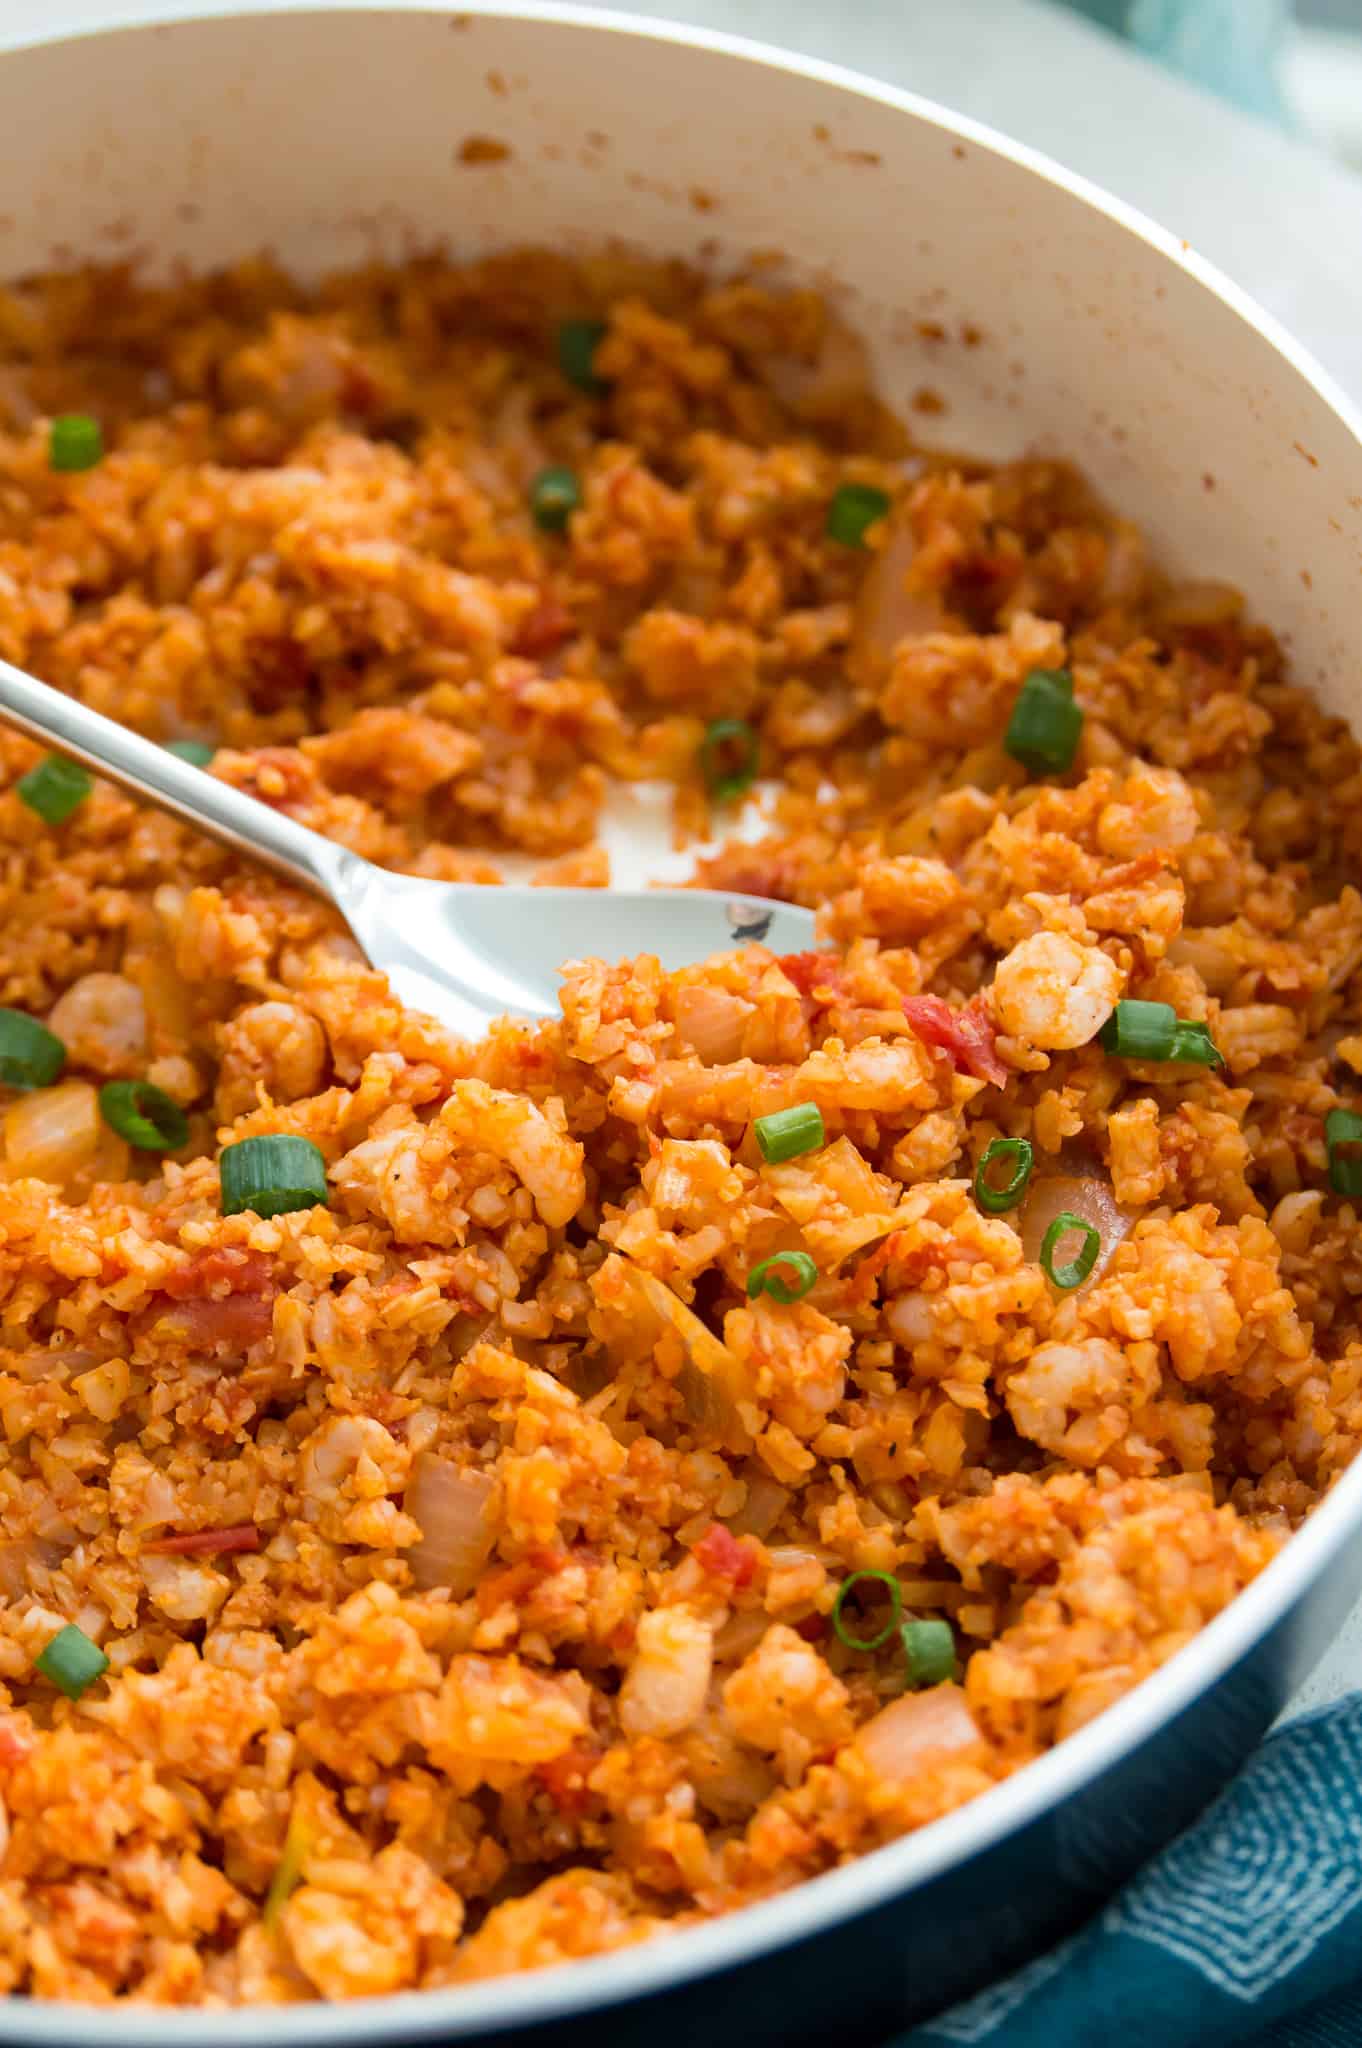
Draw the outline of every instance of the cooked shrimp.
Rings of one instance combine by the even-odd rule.
[[[543,1221],[553,1227],[564,1227],[586,1200],[582,1146],[560,1129],[532,1101],[473,1079],[456,1080],[439,1116],[442,1127],[462,1143],[504,1158],[528,1190]]]
[[[1129,1431],[1132,1410],[1148,1401],[1157,1389],[1159,1376],[1156,1347],[1146,1344],[1125,1350],[1103,1337],[1090,1337],[1074,1342],[1049,1341],[1037,1347],[1024,1367],[1008,1379],[1005,1401],[1019,1432],[1051,1452],[1086,1467],[1096,1466]]]
[[[277,1103],[288,1103],[317,1093],[325,1083],[328,1044],[320,1022],[302,1007],[286,1001],[274,1000],[247,1006],[221,1028],[221,1060],[215,1103],[217,1117],[226,1122],[257,1107],[262,1094]]]
[[[1195,795],[1178,771],[1140,763],[1125,779],[1118,798],[1104,807],[1097,820],[1097,843],[1102,852],[1128,861],[1148,851],[1185,845],[1195,837],[1201,826]]]
[[[845,1392],[845,1364],[852,1345],[852,1333],[807,1303],[780,1304],[763,1295],[750,1305],[729,1311],[724,1323],[724,1340],[731,1353],[747,1366],[761,1397],[769,1401],[775,1417],[801,1437],[812,1437]]]
[[[464,1908],[460,1896],[437,1877],[425,1859],[399,1843],[391,1843],[372,1860],[335,1857],[311,1860],[309,1878],[284,1908],[282,1928],[296,1963],[327,1999],[374,1995],[416,1983],[425,1969],[447,1957],[463,1926]]]
[[[305,1440],[300,1452],[301,1486],[305,1516],[333,1541],[361,1542],[377,1548],[408,1547],[420,1539],[420,1525],[399,1511],[390,1496],[405,1487],[412,1455],[383,1425],[370,1417],[332,1415]]]
[[[69,1062],[102,1075],[111,1076],[137,1071],[145,1053],[147,1041],[147,1014],[142,990],[132,981],[116,973],[92,972],[75,980],[55,1003],[48,1017],[48,1028],[65,1043]]]
[[[1113,1011],[1124,982],[1119,968],[1096,946],[1083,944],[1061,933],[1041,931],[1015,945],[998,966],[992,988],[993,1005],[1004,1033],[1044,1050],[1070,1049],[1089,1043]]]
[[[742,1741],[771,1754],[782,1751],[791,1735],[817,1749],[829,1748],[846,1739],[852,1730],[847,1690],[816,1649],[789,1627],[778,1623],[772,1626],[723,1687],[724,1708],[729,1722]]]
[[[710,1623],[681,1606],[647,1612],[639,1622],[634,1656],[618,1697],[621,1727],[629,1736],[672,1736],[681,1733],[697,1719],[704,1706],[712,1664],[712,1632]]]

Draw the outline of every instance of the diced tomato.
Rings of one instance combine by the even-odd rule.
[[[575,1744],[560,1755],[537,1766],[533,1773],[560,1812],[566,1816],[579,1817],[590,1808],[596,1797],[588,1783],[590,1773],[600,1761],[600,1752],[582,1744]]]
[[[273,1297],[278,1290],[272,1261],[267,1255],[234,1247],[215,1247],[196,1254],[168,1274],[162,1289],[175,1305],[163,1319],[188,1344],[204,1349],[244,1349],[266,1337],[271,1330]]]
[[[757,1556],[750,1542],[736,1537],[722,1523],[715,1521],[693,1546],[693,1555],[707,1573],[715,1577],[727,1579],[736,1591],[751,1583],[757,1568]]]
[[[520,625],[511,644],[511,652],[530,659],[551,655],[576,631],[574,616],[555,598],[546,594]]]
[[[996,1051],[996,1029],[982,996],[976,996],[957,1011],[940,997],[928,995],[903,998],[903,1011],[915,1035],[924,1043],[945,1053],[957,1069],[997,1086],[1005,1085],[1010,1072]]]
[[[484,1615],[490,1614],[506,1603],[524,1605],[536,1588],[565,1567],[572,1560],[565,1549],[543,1546],[534,1548],[521,1559],[487,1574],[478,1584],[476,1598],[479,1610]]]
[[[696,884],[707,888],[775,900],[798,901],[798,860],[783,852],[736,845],[725,848],[710,859],[699,863],[696,872]]]
[[[260,635],[249,643],[249,663],[245,683],[246,692],[252,709],[261,715],[275,712],[303,697],[309,685],[311,670],[306,649],[287,635]]]
[[[378,408],[383,396],[381,385],[368,367],[358,360],[352,360],[346,364],[340,388],[340,399],[343,409],[351,413],[366,416],[373,414]]]
[[[274,808],[285,811],[302,806],[315,796],[317,788],[317,774],[311,763],[294,749],[278,746],[254,750],[248,763],[232,777],[246,792]]]
[[[16,1767],[24,1762],[35,1748],[35,1735],[30,1725],[15,1715],[0,1716],[0,1769]]]
[[[144,1551],[155,1554],[172,1555],[215,1554],[256,1551],[260,1545],[260,1532],[256,1524],[242,1524],[167,1537],[144,1545]]]
[[[210,1299],[180,1303],[162,1320],[192,1348],[210,1351],[247,1349],[269,1335],[272,1325],[272,1300],[263,1296],[234,1295],[221,1300]]]
[[[243,1292],[260,1292],[272,1279],[271,1261],[266,1254],[229,1246],[211,1248],[192,1255],[185,1263],[171,1270],[163,1284],[164,1291],[177,1301],[190,1300]]]
[[[816,989],[823,988],[835,991],[838,986],[836,955],[824,952],[805,951],[777,957],[777,964],[805,998],[812,998]]]
[[[855,1265],[850,1274],[850,1292],[853,1299],[869,1300],[885,1267],[896,1254],[905,1236],[903,1232],[893,1231],[867,1252]]]
[[[1138,886],[1175,867],[1176,861],[1168,849],[1153,849],[1141,854],[1129,861],[1107,870],[1099,877],[1090,893],[1097,894],[1116,889]]]

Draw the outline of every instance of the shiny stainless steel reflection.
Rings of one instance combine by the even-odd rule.
[[[328,901],[341,912],[372,965],[383,970],[400,999],[462,1033],[475,1034],[502,1015],[533,1018],[557,1015],[560,971],[566,960],[592,955],[616,959],[652,954],[672,970],[736,945],[762,939],[778,952],[806,950],[814,944],[814,918],[808,911],[762,898],[696,890],[610,891],[580,888],[489,888],[393,874],[16,668],[0,661],[0,719]]]

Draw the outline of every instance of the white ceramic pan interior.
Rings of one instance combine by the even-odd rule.
[[[138,28],[15,49],[0,64],[0,276],[89,258],[132,257],[149,269],[210,264],[267,247],[301,273],[446,242],[465,255],[525,241],[588,249],[612,238],[725,270],[762,256],[773,278],[822,286],[871,341],[883,395],[904,409],[923,387],[947,401],[943,414],[914,416],[922,438],[993,456],[1052,451],[1078,460],[1111,503],[1151,532],[1174,573],[1233,581],[1286,640],[1297,673],[1338,713],[1357,712],[1362,657],[1362,450],[1349,406],[1287,338],[1179,242],[1025,150],[900,92],[725,39],[578,9],[304,9]],[[1093,1776],[1213,1682],[1327,1566],[1362,1524],[1362,1467],[1351,1472],[1281,1559],[1161,1675],[1019,1776],[940,1824],[772,1903],[682,1936],[568,1971],[379,2004],[405,2039],[516,2025],[663,1987],[859,1910],[942,1870]],[[377,2006],[271,2012],[271,2039],[355,2040],[380,2031]],[[240,2015],[138,2013],[136,2035],[145,2043],[242,2039]],[[24,2039],[127,2040],[118,2017],[29,2007]]]

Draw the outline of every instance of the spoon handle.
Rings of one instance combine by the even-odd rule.
[[[263,862],[282,876],[334,902],[345,885],[347,872],[358,865],[358,856],[61,692],[0,660],[0,719],[40,742],[45,743],[137,797],[154,804],[248,858]]]

